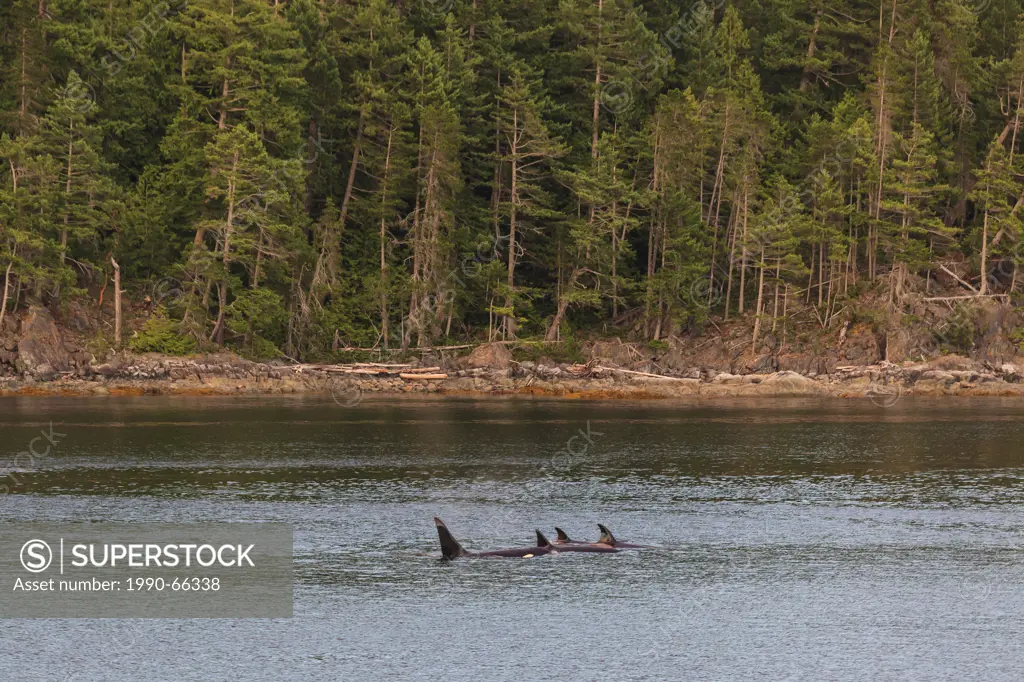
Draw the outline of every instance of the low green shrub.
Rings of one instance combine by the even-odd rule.
[[[157,307],[139,330],[132,335],[127,344],[131,350],[139,353],[152,352],[178,356],[188,355],[196,352],[197,348],[196,339],[190,335],[182,333],[180,323],[168,318],[163,307]]]
[[[667,342],[660,340],[650,340],[647,345],[652,350],[659,352],[666,352],[670,350],[670,346]]]

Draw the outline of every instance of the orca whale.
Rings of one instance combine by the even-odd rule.
[[[552,543],[556,545],[569,544],[590,544],[583,541],[572,540],[563,529],[555,526],[556,538]]]
[[[610,546],[596,543],[574,542],[571,541],[555,545],[554,553],[576,552],[581,553],[617,553],[620,549]]]
[[[554,547],[541,532],[537,530],[537,545],[533,547],[521,548],[513,548],[481,552],[470,552],[464,549],[451,533],[441,519],[434,517],[434,522],[437,528],[443,559],[452,560],[462,557],[471,557],[524,558],[531,558],[554,553]]]
[[[602,524],[597,524],[601,532],[598,544],[615,548],[651,548],[651,546],[638,544],[626,543],[617,540],[608,528]]]
[[[557,537],[553,543],[556,548],[556,552],[573,552],[596,553],[614,553],[620,551],[616,548],[604,544],[572,540],[562,528],[555,527]]]

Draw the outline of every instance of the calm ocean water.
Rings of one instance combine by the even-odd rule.
[[[295,524],[295,617],[287,620],[0,620],[0,679],[21,680],[582,680],[1018,680],[1024,665],[1024,403],[1014,400],[908,399],[884,408],[866,401],[780,400],[702,404],[502,400],[370,401],[348,408],[327,398],[0,399],[0,470],[50,422],[63,437],[45,458],[13,462],[21,484],[0,498],[0,521],[285,521]],[[612,555],[564,555],[525,560],[440,561],[433,515],[441,516],[469,550],[531,544],[535,527],[553,536],[555,524],[581,539],[596,539],[600,521],[620,538],[658,547]]]

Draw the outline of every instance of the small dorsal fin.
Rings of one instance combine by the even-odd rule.
[[[537,540],[537,547],[549,547],[552,545],[548,540],[542,533],[539,529],[536,530]]]
[[[568,535],[566,534],[564,530],[556,526],[555,528],[557,535],[557,540],[563,542],[570,542],[572,541]]]
[[[601,532],[601,535],[598,542],[602,544],[605,544],[613,546],[616,544],[616,540],[610,530],[604,525],[599,523],[598,526]]]
[[[452,535],[442,520],[435,516],[434,521],[437,529],[443,557],[450,560],[467,555],[467,553]]]

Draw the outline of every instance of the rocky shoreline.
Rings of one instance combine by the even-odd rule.
[[[585,364],[509,361],[501,367],[473,365],[472,356],[443,363],[444,374],[401,374],[361,370],[359,374],[339,373],[337,366],[253,362],[228,354],[184,358],[122,354],[101,365],[89,364],[41,376],[32,372],[0,377],[0,395],[95,396],[110,395],[222,395],[329,394],[343,404],[353,404],[370,395],[430,394],[472,396],[524,396],[593,399],[646,399],[812,396],[868,399],[886,405],[904,396],[1024,396],[1024,368],[1007,362],[997,367],[956,356],[944,356],[926,363],[881,363],[865,366],[841,366],[826,374],[802,374],[790,371],[736,374],[701,368],[661,375],[624,368],[597,359]],[[409,367],[426,366],[423,362],[411,362]]]
[[[182,357],[124,352],[109,354],[101,361],[81,348],[69,347],[47,309],[32,308],[22,321],[18,341],[0,346],[0,395],[86,396],[91,395],[220,395],[330,394],[341,404],[352,405],[371,395],[533,396],[590,399],[682,399],[803,396],[864,398],[881,405],[893,404],[903,396],[1024,396],[1024,364],[998,359],[984,360],[943,354],[926,361],[897,363],[879,360],[871,336],[841,338],[841,355],[834,349],[821,354],[770,354],[751,356],[729,351],[725,343],[688,353],[680,346],[656,351],[616,340],[591,342],[585,349],[586,362],[560,363],[542,355],[516,361],[506,343],[480,344],[466,354],[468,346],[422,351],[417,358],[399,363],[369,362],[346,364],[301,364],[291,361],[254,362],[229,353]]]

